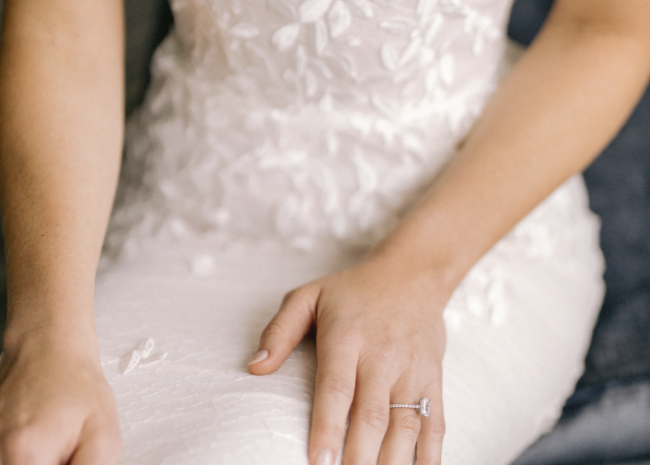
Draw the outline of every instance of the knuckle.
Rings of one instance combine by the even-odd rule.
[[[417,346],[410,345],[402,349],[403,352],[402,357],[405,361],[409,367],[420,367],[422,364],[422,355],[420,350],[418,350]]]
[[[281,325],[275,321],[271,321],[263,331],[261,337],[264,340],[272,338],[280,338],[285,336],[286,332],[282,325]]]
[[[109,433],[99,435],[95,440],[95,446],[100,456],[117,460],[121,454],[122,448],[122,440],[119,434]]]
[[[293,300],[298,296],[300,292],[300,288],[296,288],[286,293],[283,297],[282,302],[282,307],[286,305]]]
[[[355,321],[346,320],[338,322],[335,327],[338,339],[340,343],[348,345],[358,344],[363,334],[363,329],[359,323]]]
[[[381,366],[388,367],[392,366],[397,359],[396,355],[397,349],[396,344],[390,338],[378,338],[372,342],[372,345],[369,359]]]
[[[355,329],[357,328],[347,328],[339,324],[329,327],[326,334],[329,343],[340,348],[352,348],[359,347],[360,343],[360,332]]]
[[[97,436],[99,444],[108,449],[122,448],[122,439],[119,428],[119,425],[116,425],[111,422],[105,422],[102,428],[98,430]]]
[[[92,418],[88,420],[84,428],[84,433],[80,439],[83,441],[85,446],[93,450],[95,455],[103,459],[102,463],[111,464],[117,463],[121,454],[122,448],[122,440],[118,424],[109,416],[104,418]]]
[[[305,285],[294,289],[290,291],[285,294],[282,300],[282,305],[283,307],[300,301],[311,295],[312,290],[312,286],[308,285]]]
[[[436,363],[431,363],[429,366],[429,370],[430,376],[434,382],[435,382],[439,384],[441,382],[443,373],[442,366],[440,362],[434,362]]]
[[[378,431],[384,431],[387,429],[389,418],[389,412],[386,405],[376,402],[369,402],[359,408],[358,415],[358,419],[364,424]]]
[[[345,399],[351,399],[354,393],[354,382],[346,378],[337,376],[331,376],[323,379],[323,386],[327,391]]]
[[[419,381],[422,376],[421,373],[421,366],[417,363],[408,363],[407,366],[403,367],[400,374],[403,382],[407,382],[409,386],[413,389],[420,389],[420,383]]]
[[[417,416],[410,414],[402,415],[396,419],[396,425],[398,430],[402,432],[410,437],[417,437],[420,431],[421,427],[421,422]]]
[[[39,443],[38,438],[33,429],[26,427],[22,427],[6,434],[2,440],[2,447],[5,455],[19,463],[31,463],[35,455],[35,451],[37,448]]]
[[[377,351],[378,355],[384,358],[392,358],[399,347],[399,344],[390,336],[384,336],[386,337],[379,338],[376,343],[377,345]]]

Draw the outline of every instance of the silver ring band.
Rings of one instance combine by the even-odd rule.
[[[426,398],[421,398],[418,404],[389,404],[389,408],[408,408],[415,409],[419,415],[426,417],[430,417],[430,399]]]

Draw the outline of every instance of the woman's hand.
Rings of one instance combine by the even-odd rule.
[[[83,347],[70,347],[61,342],[54,344],[35,337],[15,350],[5,351],[0,362],[0,465],[11,465],[114,465],[118,463],[121,447],[121,442],[115,397],[105,379],[95,350],[87,350]]]
[[[309,453],[310,462],[314,465],[333,465],[346,430],[346,421],[350,413],[349,428],[343,454],[343,464],[409,464],[417,442],[417,465],[439,464],[444,426],[441,385],[441,364],[445,343],[445,335],[441,314],[450,294],[432,272],[409,269],[409,264],[390,262],[382,258],[371,257],[352,268],[307,284],[287,294],[279,311],[263,332],[258,353],[249,364],[250,373],[263,376],[277,370],[304,336],[315,325],[318,363]],[[389,409],[389,403],[416,404],[421,397],[431,398],[431,417],[422,417],[413,409]]]
[[[613,2],[605,0],[558,0],[535,42],[493,96],[460,149],[424,195],[389,236],[390,247],[409,259],[387,262],[374,256],[353,269],[312,282],[290,293],[262,336],[260,350],[248,369],[255,374],[267,374],[277,369],[311,326],[316,325],[318,367],[309,456],[313,465],[331,464],[343,436],[347,412],[352,414],[343,465],[407,463],[417,437],[419,465],[439,462],[443,424],[440,373],[444,336],[441,312],[454,287],[468,271],[507,232],[566,179],[585,168],[610,141],[639,100],[650,79],[650,1]],[[421,397],[432,398],[432,417],[420,419],[411,409],[388,409],[388,403],[414,403]],[[447,278],[428,272],[417,272],[416,261],[449,265]]]

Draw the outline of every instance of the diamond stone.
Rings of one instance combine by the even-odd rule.
[[[426,398],[421,398],[419,402],[419,406],[418,411],[419,414],[425,417],[430,417],[430,399]]]

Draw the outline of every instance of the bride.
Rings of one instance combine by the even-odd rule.
[[[578,377],[603,292],[597,221],[589,211],[580,172],[611,139],[637,101],[650,75],[650,4],[642,0],[558,0],[539,38],[511,72],[503,55],[509,0],[173,0],[176,27],[155,56],[153,85],[143,109],[128,126],[126,160],[107,240],[107,251],[122,255],[95,277],[117,184],[123,138],[123,14],[119,0],[7,0],[0,60],[0,193],[7,260],[9,307],[0,376],[0,464],[116,464],[124,441],[123,463],[312,463],[408,463],[417,449],[417,464],[506,464],[552,424]],[[252,354],[249,332],[259,330],[270,301],[291,287]],[[316,370],[310,345],[299,342],[315,329]],[[244,375],[240,356],[250,355],[249,372],[262,378]],[[168,354],[151,355],[153,336]],[[192,274],[183,272],[188,257]]]

